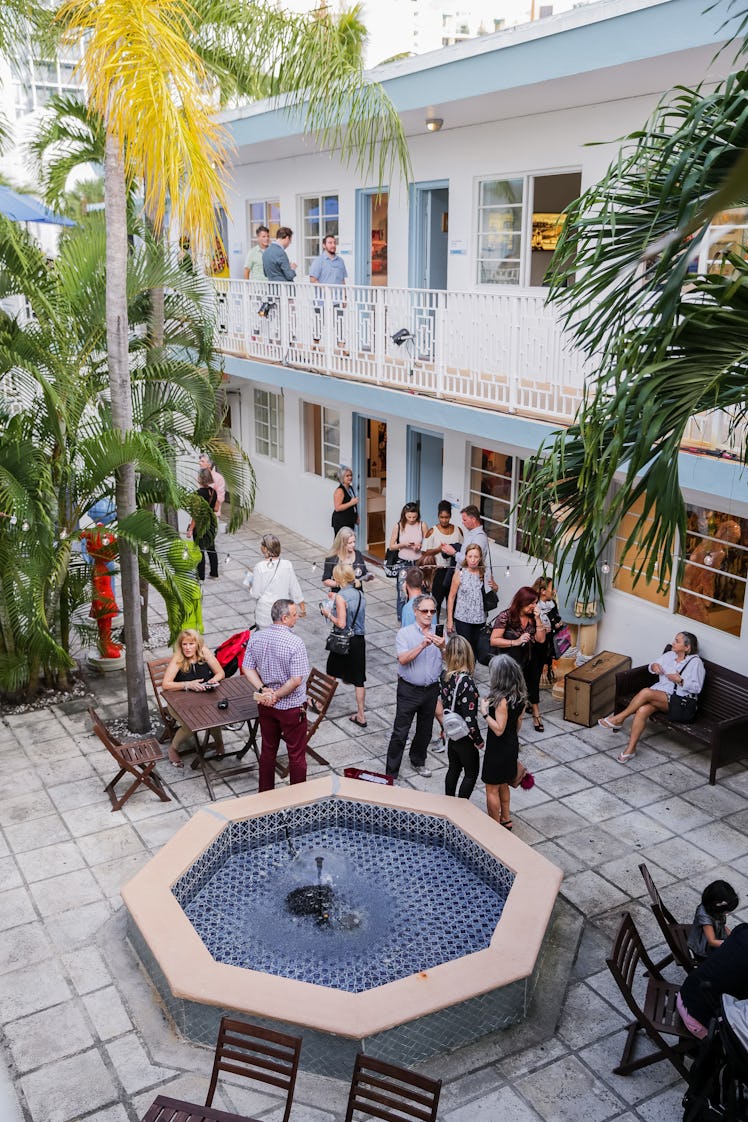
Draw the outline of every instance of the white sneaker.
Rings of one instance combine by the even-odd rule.
[[[412,769],[414,773],[425,778],[432,777],[433,773],[427,766],[423,765],[412,765]]]

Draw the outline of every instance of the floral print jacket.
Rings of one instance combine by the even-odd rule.
[[[456,674],[449,674],[443,673],[440,682],[440,695],[445,710],[452,708],[454,689],[457,681],[457,694],[454,708],[463,718],[468,726],[470,738],[476,748],[483,749],[484,741],[477,720],[479,709],[479,696],[477,687],[472,677],[468,673]]]

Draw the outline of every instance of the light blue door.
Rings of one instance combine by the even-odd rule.
[[[406,501],[419,501],[422,519],[430,526],[436,523],[438,504],[442,497],[443,451],[443,439],[441,435],[430,432],[425,432],[408,427],[408,448],[406,474],[407,486]]]

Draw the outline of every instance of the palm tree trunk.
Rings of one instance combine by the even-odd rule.
[[[128,345],[128,313],[126,284],[127,256],[126,184],[124,167],[119,145],[108,132],[106,142],[105,172],[106,222],[106,311],[108,364],[113,425],[124,435],[132,429],[132,408]],[[132,732],[146,732],[150,726],[142,651],[138,560],[136,552],[120,539],[119,550],[125,638],[127,657],[128,726]],[[134,464],[126,464],[116,472],[116,497],[118,520],[121,521],[136,510],[136,485]]]

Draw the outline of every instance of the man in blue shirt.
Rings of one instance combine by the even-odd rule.
[[[426,766],[427,750],[431,737],[443,662],[442,655],[445,639],[430,630],[430,623],[435,614],[435,602],[430,595],[421,595],[413,601],[416,623],[399,629],[396,639],[396,650],[398,662],[398,675],[396,713],[387,754],[386,769],[387,775],[398,776],[406,742],[414,717],[416,718],[416,728],[410,747],[410,760],[413,771],[424,777],[430,777],[433,772]]]
[[[296,276],[295,265],[290,264],[286,251],[292,239],[293,232],[289,227],[280,226],[277,232],[276,238],[263,253],[263,266],[266,278],[270,281],[293,282]]]
[[[329,234],[322,241],[323,252],[312,262],[310,269],[310,281],[315,284],[344,286],[347,275],[346,264],[336,251],[335,235]]]

